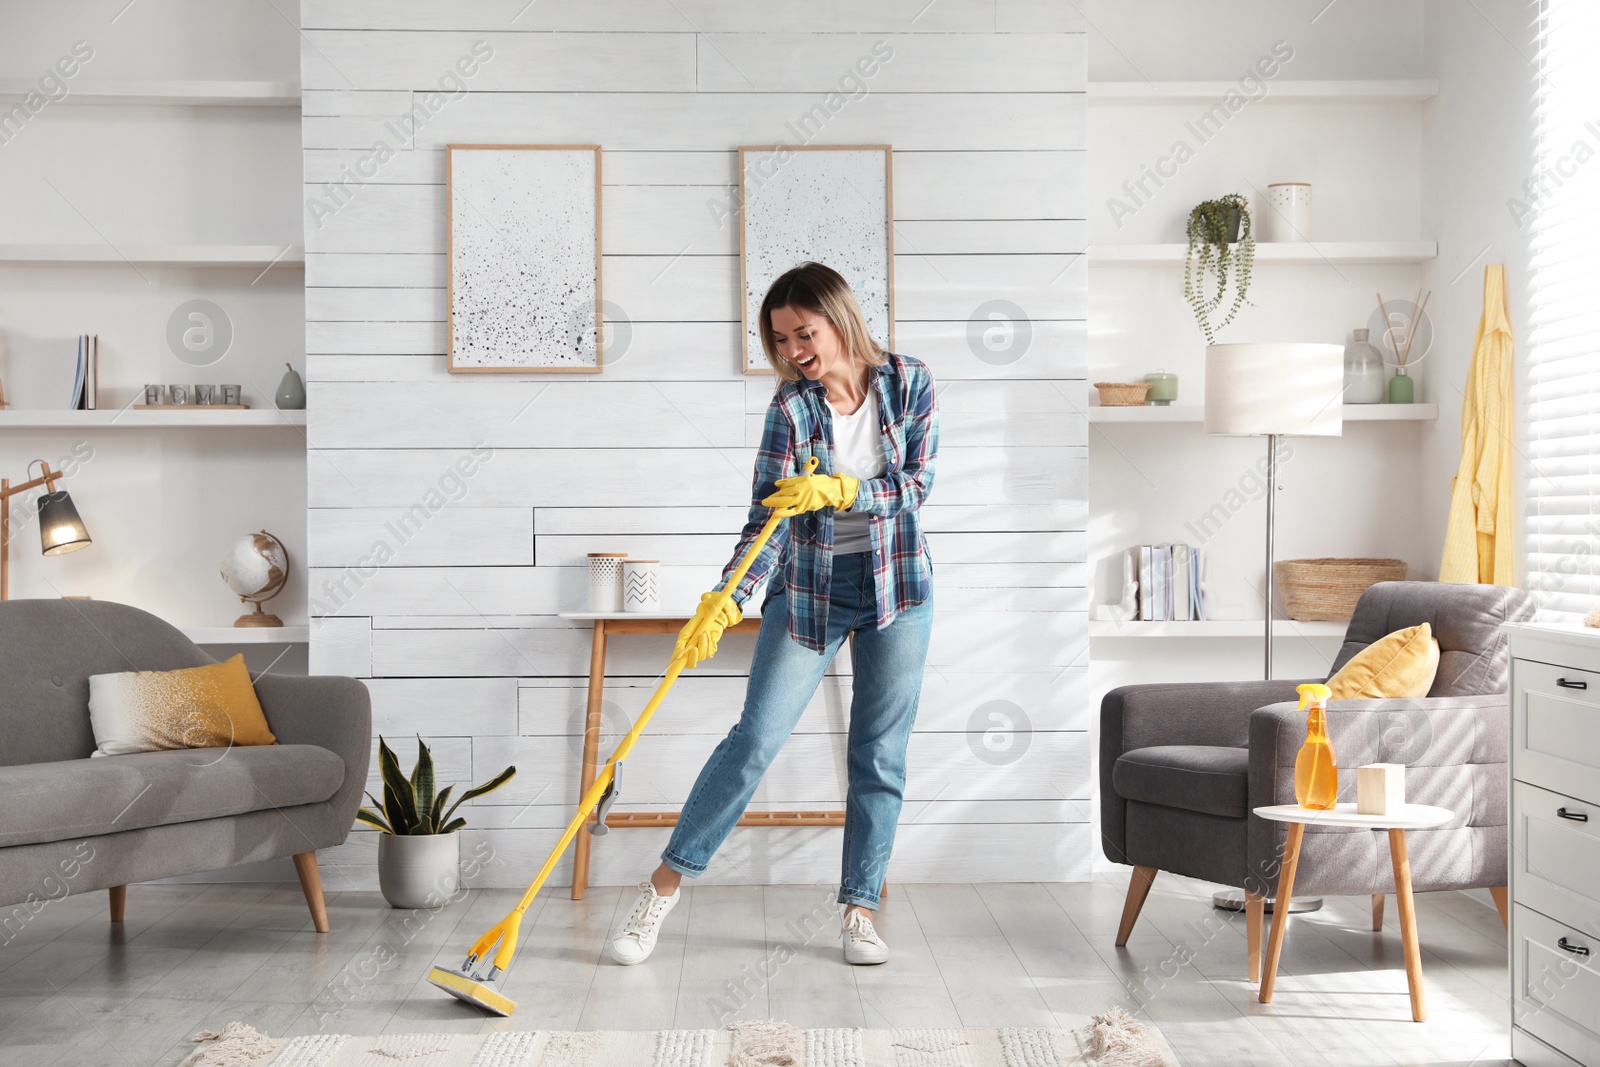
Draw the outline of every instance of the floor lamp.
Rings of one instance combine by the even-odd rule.
[[[1275,499],[1279,469],[1279,438],[1287,436],[1338,436],[1342,435],[1343,349],[1339,345],[1305,343],[1215,344],[1206,348],[1205,433],[1217,436],[1263,436],[1267,438],[1263,678],[1272,678],[1275,544]],[[1214,893],[1213,906],[1232,911],[1244,911],[1245,897],[1238,889]],[[1290,912],[1316,911],[1323,905],[1321,898],[1295,898],[1290,905]]]
[[[1342,432],[1343,352],[1340,345],[1304,343],[1214,344],[1206,349],[1205,433],[1216,436],[1263,436],[1267,438],[1264,622],[1264,678],[1272,678],[1275,539],[1275,498],[1279,468],[1279,438],[1286,436],[1340,436]]]
[[[88,546],[92,542],[68,492],[56,489],[56,483],[64,476],[58,471],[54,471],[43,460],[34,460],[27,469],[30,474],[34,463],[40,464],[42,475],[14,486],[4,479],[0,479],[0,600],[9,600],[10,497],[42,486],[46,490],[37,499],[37,509],[43,554],[48,556],[65,554]]]

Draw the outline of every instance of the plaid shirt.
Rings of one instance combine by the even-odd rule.
[[[924,364],[912,358],[889,353],[886,365],[870,368],[868,386],[876,395],[887,469],[881,478],[863,479],[851,511],[872,515],[870,529],[879,629],[889,626],[903,609],[922,603],[930,596],[932,566],[918,510],[932,488],[938,439],[938,421],[932,376]],[[818,473],[834,474],[832,412],[823,383],[804,380],[782,383],[769,406],[755,464],[753,502],[736,551],[716,588],[721,589],[771,512],[759,502],[772,493],[775,480],[800,474],[809,456],[819,456]],[[789,596],[790,637],[806,647],[823,652],[833,561],[834,508],[825,508],[781,521],[733,596],[741,608],[776,564],[781,562],[784,586]]]

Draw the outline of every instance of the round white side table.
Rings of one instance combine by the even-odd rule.
[[[1255,807],[1254,813],[1261,818],[1289,824],[1276,899],[1291,900],[1298,859],[1306,825],[1353,827],[1388,831],[1405,962],[1413,1019],[1421,1023],[1426,1017],[1420,956],[1405,830],[1436,827],[1451,820],[1455,814],[1446,808],[1410,803],[1386,815],[1359,815],[1355,803],[1342,803],[1329,810],[1306,809],[1294,804]],[[1287,908],[1274,912],[1259,996],[1260,1003],[1270,1003],[1288,919]]]

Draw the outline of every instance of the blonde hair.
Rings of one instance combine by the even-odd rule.
[[[779,354],[772,327],[772,313],[776,308],[790,307],[811,311],[825,317],[843,339],[845,351],[853,363],[880,367],[888,361],[885,351],[870,335],[863,313],[849,285],[839,273],[820,263],[806,262],[786,272],[773,282],[761,304],[758,331],[764,352],[772,367],[783,381],[798,381],[802,376],[797,368]]]

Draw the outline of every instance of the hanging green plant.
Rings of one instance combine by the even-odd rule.
[[[1188,215],[1184,292],[1208,345],[1214,343],[1216,334],[1232,322],[1244,304],[1250,283],[1254,251],[1251,218],[1245,198],[1238,194],[1229,194],[1197,204]],[[1231,304],[1221,322],[1213,323],[1212,319],[1226,301],[1230,280],[1233,288]],[[1208,275],[1215,275],[1214,295],[1208,280]]]

